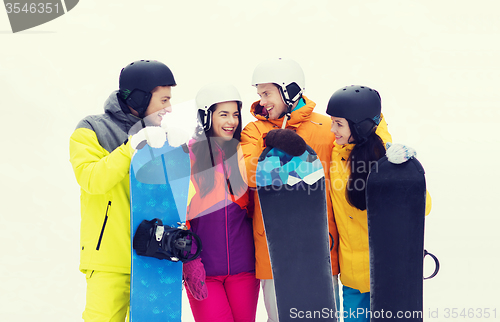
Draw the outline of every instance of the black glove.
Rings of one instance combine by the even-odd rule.
[[[301,137],[293,131],[288,129],[276,129],[269,132],[268,131],[265,141],[266,146],[274,147],[281,150],[290,155],[295,156],[300,156],[306,151],[307,145],[303,138]]]

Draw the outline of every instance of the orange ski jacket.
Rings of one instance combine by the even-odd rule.
[[[331,130],[331,121],[329,117],[313,112],[316,104],[303,95],[305,105],[293,111],[286,125],[286,129],[291,129],[303,138],[308,145],[312,147],[317,154],[323,165],[326,183],[325,192],[327,203],[329,231],[333,238],[334,244],[331,253],[332,272],[336,276],[339,272],[337,249],[338,245],[338,234],[334,219],[329,190],[330,186],[329,179],[329,165],[335,138]],[[241,143],[246,165],[249,187],[255,188],[255,175],[258,158],[265,147],[264,140],[266,134],[271,130],[281,128],[284,117],[276,120],[270,120],[255,112],[261,109],[259,100],[251,105],[251,112],[257,120],[247,124],[241,134]],[[257,193],[253,189],[252,193],[254,200],[253,219],[256,265],[256,277],[260,279],[273,279],[260,205]]]

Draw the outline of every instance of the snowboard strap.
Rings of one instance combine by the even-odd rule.
[[[439,261],[436,256],[424,249],[424,259],[428,254],[434,261],[436,266],[434,272],[428,277],[424,277],[424,280],[429,279],[430,279],[436,276],[439,271],[440,267],[440,265]]]
[[[201,240],[196,234],[182,226],[179,228],[164,226],[160,219],[156,218],[152,220],[143,220],[137,229],[133,239],[133,247],[138,255],[158,258],[159,259],[166,259],[175,262],[180,261],[185,263],[195,259],[200,255],[202,247]],[[193,240],[196,245],[196,252],[192,255]]]

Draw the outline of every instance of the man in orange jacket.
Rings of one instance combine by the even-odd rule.
[[[329,176],[329,168],[331,153],[335,139],[334,135],[330,130],[331,120],[326,116],[313,112],[316,104],[303,95],[305,87],[305,79],[304,74],[299,64],[293,60],[280,58],[267,60],[259,64],[253,72],[252,85],[256,87],[260,100],[252,104],[251,113],[258,119],[246,125],[241,135],[241,144],[245,159],[249,182],[249,186],[255,188],[255,175],[258,158],[265,147],[265,140],[269,130],[286,130],[289,135],[293,131],[315,150],[323,165],[326,182],[326,189],[330,189]],[[278,318],[272,273],[261,211],[257,193],[253,190],[253,196],[255,203],[253,218],[254,237],[256,252],[256,277],[260,279],[263,291],[265,304],[268,315],[268,322],[277,322]],[[338,245],[338,234],[333,215],[330,197],[330,192],[326,193],[328,214],[329,231],[333,238],[334,244],[331,251],[331,259],[334,284],[338,306],[338,281],[337,276],[339,272],[337,249]]]

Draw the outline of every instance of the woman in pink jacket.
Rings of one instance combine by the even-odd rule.
[[[188,209],[189,228],[202,239],[201,259],[190,264],[184,272],[190,304],[196,322],[255,321],[259,287],[259,282],[255,277],[255,254],[252,227],[252,219],[248,217],[247,208],[249,202],[243,156],[240,151],[239,142],[242,124],[240,112],[242,103],[238,92],[233,85],[217,83],[207,85],[198,92],[196,98],[201,126],[197,137],[189,144],[192,167],[192,196]],[[206,273],[205,282],[203,278],[203,267]]]

